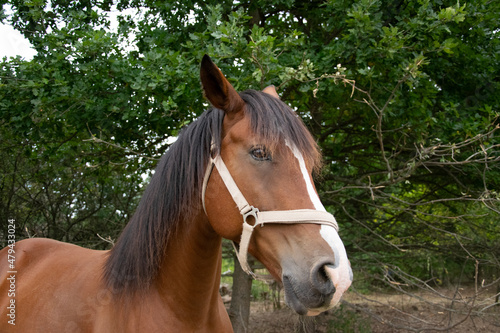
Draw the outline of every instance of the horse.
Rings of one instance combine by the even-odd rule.
[[[205,98],[211,103],[211,107],[184,129],[159,162],[134,214],[111,249],[107,251],[92,250],[53,240],[40,238],[25,239],[11,244],[0,252],[0,332],[232,332],[232,326],[219,292],[222,256],[222,237],[234,242],[242,267],[250,274],[257,276],[249,267],[246,257],[249,252],[266,267],[271,277],[283,286],[286,304],[299,315],[316,315],[333,307],[352,283],[352,272],[334,217],[324,209],[314,186],[312,175],[321,165],[321,154],[312,136],[296,113],[280,99],[273,85],[261,91],[249,90],[238,93],[208,55],[204,55],[200,68],[200,76]]]

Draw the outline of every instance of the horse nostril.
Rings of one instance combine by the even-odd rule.
[[[324,295],[330,295],[335,293],[335,287],[329,275],[326,270],[328,266],[332,267],[334,265],[330,263],[321,263],[316,265],[311,272],[311,278],[312,286],[319,292]]]

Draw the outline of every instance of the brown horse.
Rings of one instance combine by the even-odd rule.
[[[90,250],[48,239],[26,239],[0,251],[0,332],[232,332],[231,324],[218,291],[221,271],[221,241],[223,236],[239,245],[239,259],[247,271],[246,256],[247,250],[264,264],[274,279],[283,285],[286,303],[299,314],[315,315],[334,306],[351,284],[352,274],[343,245],[337,233],[335,220],[323,207],[314,188],[311,173],[319,166],[321,158],[314,140],[296,114],[279,99],[273,86],[261,92],[250,90],[238,94],[209,57],[204,56],[201,67],[201,79],[205,95],[213,106],[182,132],[160,161],[134,215],[110,252]]]

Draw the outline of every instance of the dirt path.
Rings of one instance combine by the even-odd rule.
[[[276,333],[295,332],[298,325],[308,325],[315,328],[312,332],[324,333],[331,332],[353,333],[434,332],[463,333],[470,332],[493,333],[500,332],[500,305],[494,305],[495,293],[488,290],[483,290],[478,293],[474,289],[440,290],[421,292],[415,292],[411,295],[383,293],[364,295],[351,292],[346,295],[344,303],[340,306],[312,319],[305,319],[305,323],[300,321],[299,317],[285,306],[275,311],[270,302],[256,302],[252,304],[252,308],[249,329],[249,333]]]

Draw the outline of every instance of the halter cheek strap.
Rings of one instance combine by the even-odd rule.
[[[248,274],[255,278],[268,280],[270,277],[255,274],[251,269],[248,263],[247,258],[248,248],[253,231],[258,225],[262,226],[267,223],[286,224],[314,224],[329,225],[338,231],[338,225],[333,215],[325,211],[321,211],[310,209],[287,210],[281,211],[261,211],[248,203],[236,184],[220,155],[218,155],[214,158],[212,158],[207,167],[204,179],[202,191],[202,199],[203,207],[206,214],[205,201],[205,195],[208,182],[214,166],[216,167],[226,187],[230,193],[238,208],[243,218],[243,229],[239,245],[239,250],[235,247],[238,259],[243,270]],[[247,222],[249,217],[253,217],[254,221],[253,225]]]

